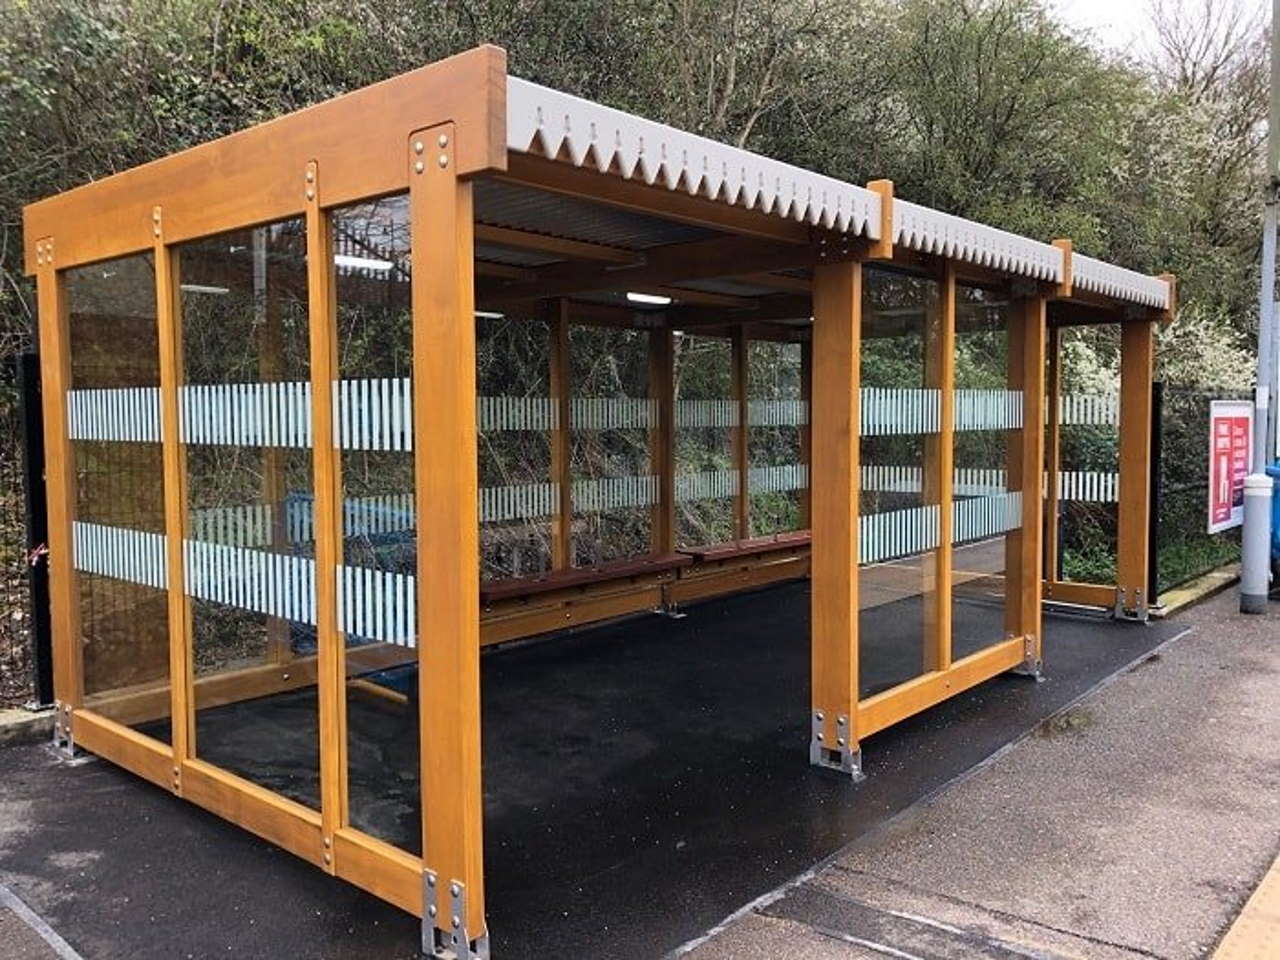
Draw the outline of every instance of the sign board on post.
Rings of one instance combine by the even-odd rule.
[[[1250,401],[1213,400],[1210,409],[1209,480],[1208,501],[1208,533],[1212,534],[1243,525],[1244,481],[1251,469],[1252,453],[1254,404]]]

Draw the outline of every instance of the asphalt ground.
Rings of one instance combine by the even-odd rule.
[[[865,742],[866,782],[856,785],[808,767],[808,587],[802,582],[691,607],[685,620],[640,617],[484,657],[487,912],[495,957],[657,957],[702,934],[732,911],[843,849],[986,759],[1181,628],[1178,621],[1144,627],[1076,617],[1048,617],[1045,632],[1045,683],[1001,676]],[[85,957],[413,957],[418,943],[418,921],[104,762],[62,763],[41,745],[0,749],[0,881]],[[863,611],[865,683],[874,687],[916,670],[919,623],[919,599],[910,597]],[[962,636],[998,638],[999,609],[982,602],[956,604]]]

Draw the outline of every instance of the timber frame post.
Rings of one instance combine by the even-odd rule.
[[[550,471],[556,498],[551,524],[551,564],[553,570],[564,570],[573,566],[572,533],[571,409],[569,302],[563,298],[546,303],[549,337],[549,393],[555,412],[550,433]]]
[[[1155,341],[1153,320],[1144,315],[1137,318],[1127,318],[1121,322],[1121,375],[1119,437],[1119,493],[1117,555],[1117,576],[1114,615],[1119,619],[1148,620],[1152,585],[1148,583],[1150,520],[1150,462],[1152,439],[1152,388]]]
[[[651,472],[657,475],[658,486],[652,509],[651,548],[654,553],[665,555],[675,551],[675,493],[674,480],[675,460],[674,437],[675,428],[674,333],[670,326],[664,325],[649,331],[649,361],[648,391],[655,410],[655,419],[650,428],[650,446]]]
[[[1010,531],[1006,541],[1006,584],[1005,625],[1007,641],[1022,640],[1023,656],[1013,671],[1042,679],[1042,586],[1044,501],[1041,490],[1045,456],[1045,404],[1047,332],[1046,297],[1037,290],[1014,297],[1010,318],[1009,343],[1009,369],[1010,387],[1021,391],[1023,400],[1022,429],[1012,432],[1009,453],[1009,489],[1021,491],[1020,526]]]
[[[320,169],[315,161],[308,163],[300,185],[306,200],[310,376],[312,389],[315,558],[318,571],[337,571],[342,561],[343,526],[339,508],[342,501],[341,460],[333,439],[336,416],[333,386],[340,378],[337,342],[336,285],[330,215],[320,207]],[[333,837],[348,824],[345,670],[345,639],[338,630],[337,576],[320,576],[316,579],[318,720],[320,748],[322,863],[327,871],[334,872]]]
[[[928,318],[924,343],[925,387],[938,393],[938,431],[924,436],[923,504],[938,506],[938,537],[936,547],[922,559],[922,591],[925,616],[922,668],[925,672],[950,670],[952,660],[953,503],[954,467],[956,305],[957,286],[954,266],[947,261],[943,267],[938,303],[934,315]]]
[[[35,260],[39,324],[38,337],[40,352],[48,514],[48,547],[55,704],[53,735],[55,745],[70,755],[75,749],[72,728],[72,712],[82,707],[84,696],[83,653],[81,636],[79,592],[72,545],[72,531],[75,514],[75,460],[69,436],[66,397],[71,384],[68,298],[64,279],[57,266],[54,236],[37,239]]]
[[[161,407],[166,539],[167,601],[170,637],[169,677],[173,762],[173,791],[181,796],[183,764],[195,756],[195,716],[191,613],[185,590],[185,561],[187,485],[186,451],[178,427],[181,412],[180,391],[184,373],[181,301],[181,263],[178,253],[165,242],[163,211],[158,205],[153,212],[155,271]]]
[[[446,123],[412,133],[407,144],[413,264],[413,414],[418,556],[432,558],[432,567],[417,577],[420,735],[424,868],[422,944],[424,953],[463,960],[488,955],[488,936],[484,917],[479,652],[478,488],[473,254],[474,238],[472,184],[458,178],[456,125]]]
[[[810,763],[862,779],[858,732],[858,565],[860,396],[859,392],[862,297],[862,263],[856,259],[817,266],[814,271],[813,316],[813,396],[810,492],[813,521],[812,547],[811,646],[812,689]]]
[[[740,327],[736,327],[731,336],[732,391],[736,409],[736,427],[733,432],[733,465],[737,475],[737,491],[734,498],[735,538],[744,540],[750,537],[749,441],[749,414],[748,391],[749,365],[748,342],[745,331]]]
[[[1043,580],[1048,588],[1059,580],[1061,573],[1059,560],[1061,537],[1060,515],[1062,510],[1060,469],[1061,457],[1061,413],[1062,409],[1061,390],[1061,329],[1054,326],[1049,328],[1047,337],[1046,436],[1045,466],[1046,476],[1044,533],[1045,539]]]

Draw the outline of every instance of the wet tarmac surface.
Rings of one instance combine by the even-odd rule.
[[[1059,616],[1046,618],[1045,683],[1001,676],[864,742],[865,782],[858,785],[808,766],[808,584],[799,583],[691,607],[682,621],[649,615],[483,657],[487,898],[494,957],[545,956],[650,958],[662,955],[941,786],[1176,631],[1176,623],[1146,627]],[[72,768],[51,764],[40,747],[0,751],[0,811],[20,804],[26,821],[19,831],[0,827],[0,874],[87,956],[415,956],[416,920],[101,762]],[[289,733],[291,719],[314,713],[304,694],[207,711],[200,720],[204,755],[306,800],[314,788],[314,760]],[[352,818],[386,839],[416,835],[412,729],[394,709],[353,714],[353,736],[364,744],[353,772]],[[875,690],[919,672],[920,601],[909,599],[863,611],[863,686]],[[958,657],[1002,636],[999,607],[957,601]],[[95,854],[71,874],[51,859],[49,851],[90,850]],[[281,761],[256,767],[245,760],[265,745]]]

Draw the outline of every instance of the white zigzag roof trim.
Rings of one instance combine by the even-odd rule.
[[[927,253],[937,254],[1001,271],[1025,275],[1042,280],[1060,282],[1062,278],[1064,259],[1062,250],[1052,245],[1028,239],[1012,233],[895,198],[893,213],[894,244]]]
[[[557,157],[564,153],[572,165],[616,172],[625,177],[828,229],[880,239],[881,196],[870,190],[517,78],[507,77],[507,145],[511,151]],[[1062,282],[1065,256],[1058,247],[896,198],[893,202],[893,238],[896,245],[1045,281]],[[1073,283],[1082,289],[1162,309],[1167,308],[1169,293],[1166,281],[1077,254],[1073,256]]]
[[[1073,286],[1106,296],[1125,300],[1164,310],[1168,308],[1169,296],[1169,284],[1164,280],[1078,254],[1073,254]]]
[[[539,148],[546,156],[557,157],[563,148],[575,166],[592,166],[604,173],[615,165],[621,176],[688,192],[768,214],[843,232],[879,238],[880,198],[875,192],[608,107],[523,80],[508,76],[507,101],[507,139],[509,150],[527,153]]]

